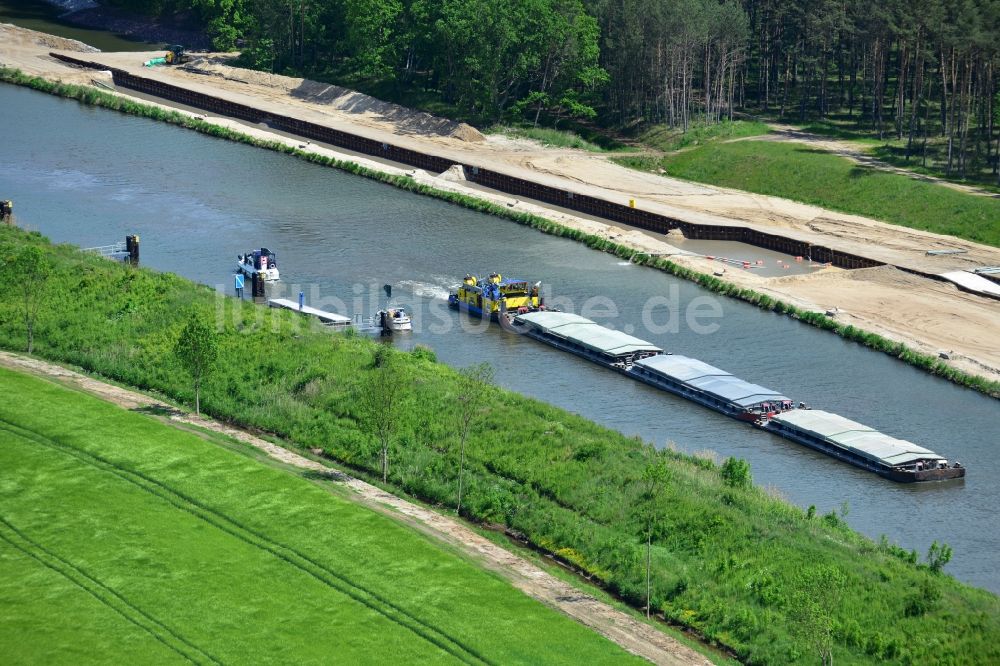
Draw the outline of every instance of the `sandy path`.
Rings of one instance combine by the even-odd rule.
[[[143,394],[99,381],[57,365],[37,359],[0,351],[0,366],[54,379],[127,409],[158,408],[170,414],[169,421],[179,424],[192,425],[225,435],[256,448],[282,463],[334,477],[352,491],[354,500],[370,508],[405,520],[425,533],[454,546],[488,568],[500,574],[522,592],[561,612],[599,633],[628,651],[657,664],[679,665],[710,665],[708,659],[670,637],[560,580],[526,560],[502,548],[455,520],[419,506],[333,468],[309,459],[241,430],[204,417],[178,411]]]
[[[193,63],[193,68],[143,68],[140,62],[157,53],[89,53],[86,58],[213,95],[298,117],[382,141],[454,159],[456,163],[479,164],[520,177],[621,203],[636,198],[638,207],[696,223],[715,225],[742,225],[904,267],[937,274],[983,266],[1000,266],[1000,248],[843,214],[792,201],[674,179],[623,168],[602,155],[577,150],[544,148],[532,141],[495,135],[484,138],[453,123],[391,105],[334,86],[228,67],[220,55],[209,55]],[[822,281],[763,278],[749,271],[727,270],[725,279],[810,310],[838,309],[842,320],[901,342],[922,353],[950,352],[948,364],[1000,382],[1000,302],[967,294],[933,280],[915,277],[905,285],[886,271],[856,272],[824,269]],[[470,184],[330,147],[307,144],[225,118],[195,113],[211,122],[270,140],[276,140],[392,174],[407,174],[428,185],[490,200],[501,205],[531,213],[646,252],[673,256],[679,264],[711,274],[719,265],[681,252],[664,236],[627,228],[580,214],[478,188]],[[37,75],[80,83],[111,82],[105,73],[71,68],[47,55],[53,47],[77,52],[83,46],[0,23],[0,62]],[[928,257],[927,250],[960,250],[965,253]]]

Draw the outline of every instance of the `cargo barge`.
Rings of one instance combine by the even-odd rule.
[[[964,477],[965,469],[957,460],[951,467],[942,456],[909,441],[897,439],[833,413],[817,410],[796,410],[774,416],[761,425],[764,429],[895,481],[904,482],[937,481]]]
[[[536,339],[564,351],[577,355],[614,370],[627,374],[636,361],[664,353],[661,348],[622,332],[607,328],[581,316],[559,311],[538,311],[514,315],[509,329]]]
[[[897,482],[921,482],[963,478],[966,470],[958,461],[951,465],[942,456],[910,442],[894,438],[834,414],[809,408],[776,391],[740,379],[725,371],[693,358],[667,353],[650,343],[619,331],[609,329],[579,315],[554,311],[523,312],[506,316],[502,307],[500,321],[505,328],[530,337],[726,415]]]
[[[663,354],[637,361],[631,372],[637,379],[653,386],[670,392],[736,419],[753,423],[780,412],[794,409],[794,403],[790,398],[768,388],[747,382],[699,360],[675,354]]]

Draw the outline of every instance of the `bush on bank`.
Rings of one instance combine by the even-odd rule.
[[[697,283],[705,288],[799,320],[895,357],[914,366],[958,384],[981,392],[992,397],[1000,398],[1000,381],[993,381],[952,367],[935,356],[912,350],[904,344],[836,321],[822,313],[805,310],[758,292],[679,265],[665,258],[651,256],[600,237],[577,230],[529,213],[519,212],[485,200],[420,184],[405,176],[398,176],[371,169],[349,161],[338,160],[299,149],[281,142],[264,140],[178,112],[139,102],[87,86],[60,83],[27,75],[16,69],[0,67],[0,81],[27,87],[91,105],[179,125],[212,136],[285,153],[312,162],[389,184],[408,191],[440,199],[473,210],[508,219],[551,235],[568,238],[587,244],[591,248],[610,253],[638,264],[667,272],[677,277]]]
[[[834,512],[819,519],[751,485],[726,483],[718,466],[709,459],[662,450],[543,403],[500,389],[492,390],[489,413],[469,436],[462,512],[470,520],[501,525],[578,567],[635,606],[644,604],[646,515],[657,516],[652,552],[653,609],[729,647],[749,663],[815,663],[813,640],[798,614],[798,600],[811,593],[809,571],[820,564],[846,582],[825,618],[834,635],[836,659],[854,662],[977,663],[1000,659],[1000,599],[921,565],[917,555],[884,541],[877,543],[850,530]],[[37,354],[191,404],[194,391],[173,353],[174,341],[193,310],[219,323],[219,363],[202,388],[202,409],[220,420],[276,434],[298,447],[321,448],[332,458],[370,480],[381,476],[377,446],[358,427],[358,395],[381,344],[357,335],[333,334],[289,312],[273,310],[223,296],[177,276],[119,265],[10,227],[0,229],[0,263],[27,243],[41,247],[54,267],[36,329]],[[457,491],[456,410],[457,374],[423,350],[407,353],[391,350],[409,393],[390,456],[389,486],[441,507],[454,506]],[[26,344],[19,299],[7,289],[0,298],[0,347],[20,351]],[[659,459],[669,464],[670,480],[652,501],[644,489],[643,470]]]

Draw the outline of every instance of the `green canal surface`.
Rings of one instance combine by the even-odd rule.
[[[25,28],[80,41],[103,51],[147,51],[162,45],[133,40],[104,30],[91,29],[76,26],[61,18],[65,10],[40,0],[0,0],[0,22],[13,24]]]
[[[91,108],[21,88],[0,85],[0,113],[5,159],[0,164],[0,198],[13,198],[20,223],[53,239],[86,247],[106,245],[139,233],[143,265],[187,276],[231,294],[237,254],[264,246],[276,251],[282,278],[271,293],[295,299],[303,291],[307,304],[343,313],[369,315],[385,303],[382,285],[393,285],[393,297],[413,310],[415,331],[392,342],[401,346],[429,345],[443,362],[459,367],[486,360],[495,366],[499,383],[657,444],[748,459],[755,479],[801,506],[815,505],[821,513],[849,506],[848,523],[876,539],[881,535],[924,554],[934,539],[952,544],[956,555],[946,570],[967,582],[1000,592],[1000,462],[995,451],[1000,440],[1000,403],[788,318],[710,294],[693,284],[521,226],[268,151],[206,137],[168,125]],[[899,485],[525,338],[473,323],[445,307],[446,294],[467,273],[492,272],[543,282],[554,304],[646,339],[671,352],[697,357],[745,379],[932,449],[968,467],[965,481],[926,485]]]

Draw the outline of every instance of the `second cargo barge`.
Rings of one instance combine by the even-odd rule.
[[[957,462],[951,465],[942,456],[910,442],[894,438],[834,414],[809,408],[776,391],[740,379],[725,371],[698,360],[668,353],[648,342],[606,327],[575,314],[552,311],[520,313],[512,317],[509,327],[513,330],[724,414],[898,482],[917,482],[963,478],[966,469]]]

